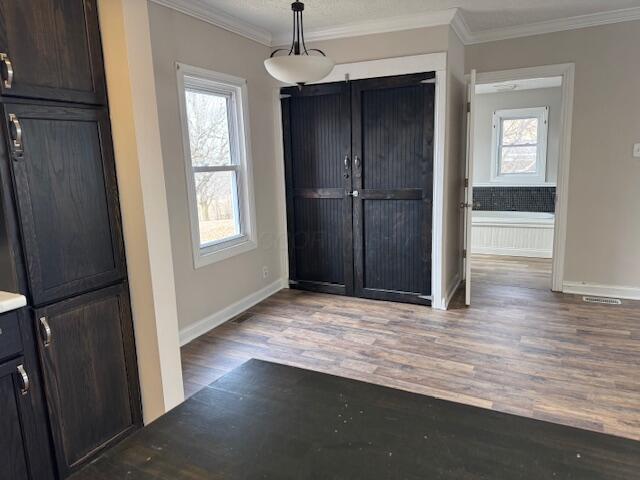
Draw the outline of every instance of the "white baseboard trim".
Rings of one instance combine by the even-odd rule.
[[[621,298],[621,299],[640,300],[640,287],[617,286],[597,284],[593,284],[584,282],[564,281],[563,284],[563,293],[585,295]]]
[[[282,289],[288,287],[286,279],[279,279],[274,282],[234,303],[215,313],[180,330],[179,335],[180,346],[183,346],[198,337],[238,315],[270,296]]]
[[[447,310],[450,302],[455,293],[456,293],[462,282],[462,278],[460,272],[458,272],[450,283],[447,287],[446,295],[445,296],[443,310]]]
[[[500,255],[503,256],[531,257],[538,258],[552,258],[552,250],[536,249],[499,248],[488,247],[472,247],[472,254]]]

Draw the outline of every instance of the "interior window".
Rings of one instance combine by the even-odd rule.
[[[527,183],[544,183],[546,166],[546,137],[548,117],[548,107],[512,110],[503,110],[495,112],[493,123],[494,132],[492,181],[523,181]]]
[[[249,162],[247,154],[248,148],[246,117],[243,110],[243,92],[247,83],[240,79],[231,80],[226,76],[222,76],[180,64],[178,71],[181,90],[185,159],[187,174],[195,265],[200,266],[255,246],[253,235],[253,210]]]

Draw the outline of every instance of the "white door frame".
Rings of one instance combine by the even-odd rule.
[[[552,269],[552,291],[561,292],[563,287],[567,224],[571,141],[574,89],[575,64],[571,63],[550,65],[482,73],[477,73],[476,85],[482,84],[534,78],[562,77],[562,104],[560,134],[560,143],[556,189],[556,199]]]
[[[465,282],[465,303],[468,307],[471,303],[471,244],[473,205],[473,186],[474,162],[474,148],[473,137],[475,125],[476,70],[472,70],[469,76],[469,81],[467,87],[467,96],[466,151],[464,194],[463,217],[464,225],[463,232],[464,252],[466,253],[463,257],[463,278]]]
[[[319,83],[364,79],[434,71],[436,75],[435,92],[434,157],[433,196],[432,261],[432,286],[431,299],[433,308],[445,310],[446,306],[443,296],[446,280],[444,276],[444,191],[446,100],[446,79],[447,57],[446,52],[435,53],[342,64],[336,65],[333,71]],[[274,90],[273,102],[274,106],[275,138],[276,157],[278,161],[280,189],[280,217],[283,228],[281,237],[283,241],[282,258],[283,284],[288,284],[288,262],[286,200],[284,173],[284,157],[282,143],[283,139],[280,99],[280,88],[285,85],[278,85]]]

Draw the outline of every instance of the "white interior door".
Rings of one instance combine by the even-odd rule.
[[[462,206],[464,211],[464,266],[465,288],[465,301],[466,305],[471,305],[471,260],[470,256],[471,250],[472,219],[473,201],[473,181],[474,145],[473,139],[475,100],[476,70],[471,70],[467,96],[468,101],[467,106],[467,132],[466,137],[467,141],[466,156],[464,199]]]

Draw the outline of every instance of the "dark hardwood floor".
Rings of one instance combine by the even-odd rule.
[[[640,442],[483,409],[335,376],[253,359],[233,370],[95,460],[71,479],[76,480],[237,480],[256,479],[293,480],[396,480],[637,480],[640,469]]]
[[[473,307],[465,308],[459,291],[449,311],[437,311],[428,307],[290,290],[284,290],[263,301],[244,314],[186,345],[182,350],[185,388],[188,396],[252,357],[324,372],[485,408],[640,440],[640,302],[626,301],[620,306],[604,306],[583,303],[581,297],[553,293],[547,290],[517,287],[476,281],[473,285]]]

